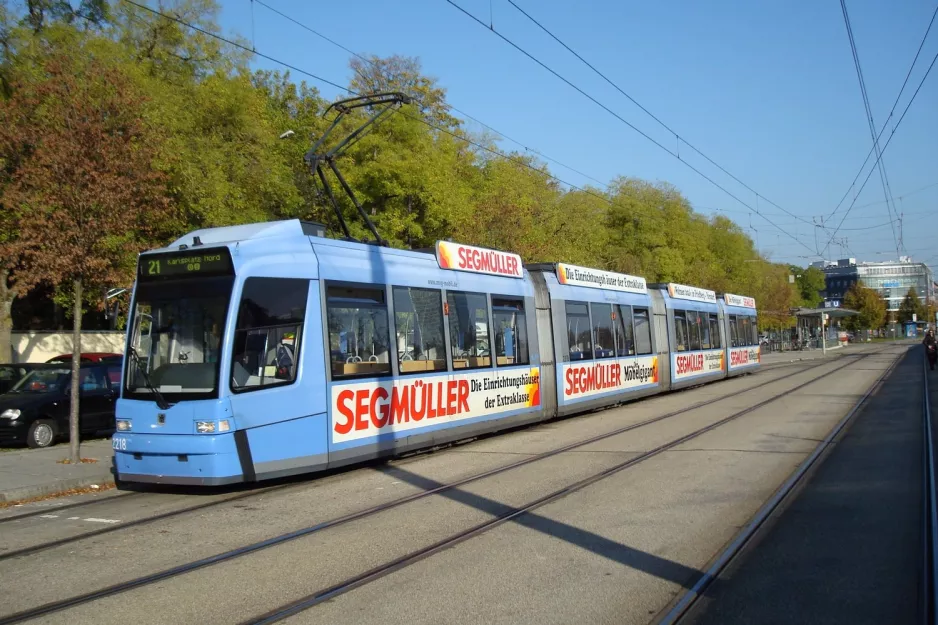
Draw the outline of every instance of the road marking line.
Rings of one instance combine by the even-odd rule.
[[[112,524],[120,523],[120,520],[111,519],[93,518],[86,518],[85,521],[92,522]]]
[[[40,518],[45,518],[52,519],[60,517],[58,516],[60,515],[47,514],[43,514],[45,515],[40,515]]]
[[[69,517],[68,520],[78,520],[81,518],[76,516],[77,517]]]

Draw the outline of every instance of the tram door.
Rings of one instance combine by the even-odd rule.
[[[658,376],[659,384],[662,389],[670,389],[670,369],[671,364],[670,353],[669,326],[666,306],[661,292],[652,290],[649,294],[652,302],[652,310],[654,318],[654,328],[655,352],[657,356]]]

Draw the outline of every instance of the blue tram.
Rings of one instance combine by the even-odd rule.
[[[140,255],[128,329],[123,387],[117,406],[117,431],[112,440],[116,478],[128,482],[218,485],[314,471],[441,444],[751,371],[759,366],[754,300],[676,284],[648,286],[643,278],[564,264],[524,266],[516,254],[441,241],[432,252],[402,250],[326,238],[320,225],[292,220],[194,231],[165,248]]]

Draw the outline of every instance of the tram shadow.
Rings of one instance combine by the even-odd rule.
[[[441,488],[437,495],[497,517],[504,517],[514,514],[509,522],[574,545],[601,557],[689,589],[701,575],[701,571],[672,560],[620,543],[590,531],[540,515],[533,511],[517,514],[518,508],[457,488],[444,489],[445,484],[410,472],[399,467],[385,467],[380,470],[388,476],[427,491]]]

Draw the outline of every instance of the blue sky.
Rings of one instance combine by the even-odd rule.
[[[723,212],[749,231],[762,252],[774,260],[807,264],[815,250],[815,229],[768,204],[765,197],[806,220],[829,215],[848,188],[872,145],[839,1],[808,0],[789,2],[588,0],[581,2],[514,0],[518,4],[689,142],[759,193],[760,199],[681,144],[680,155],[776,224],[776,228],[517,51],[443,0],[324,2],[265,0],[272,6],[351,49],[363,54],[416,56],[447,91],[450,103],[516,140],[605,183],[618,174],[675,184],[701,213]],[[904,249],[914,258],[937,266],[938,166],[938,70],[934,68],[883,156],[897,208],[904,213]],[[935,8],[935,0],[847,0],[847,5],[876,124],[886,119]],[[453,0],[574,83],[674,152],[679,146],[675,138],[525,18],[505,0]],[[348,54],[249,0],[222,0],[222,28],[253,40],[257,50],[342,84],[349,82]],[[897,256],[878,172],[874,173],[837,237],[846,237],[849,250],[833,245],[827,256],[879,261]],[[926,42],[893,121],[898,118],[938,50],[938,22]],[[582,176],[551,163],[552,172],[575,185],[590,183]],[[341,95],[337,89],[311,81],[327,98]],[[277,68],[271,61],[255,60],[256,67]],[[517,145],[505,140],[502,149],[517,149]],[[838,224],[853,194],[834,220]],[[817,231],[822,246],[829,236]],[[804,247],[779,228],[803,241]]]

